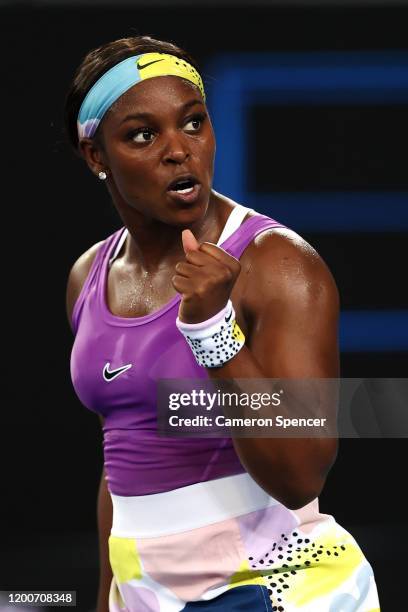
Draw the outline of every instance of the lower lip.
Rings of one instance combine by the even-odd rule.
[[[195,184],[190,192],[184,194],[174,190],[171,190],[167,192],[170,198],[175,201],[179,203],[190,204],[195,203],[198,199],[200,194],[201,188],[201,184]]]

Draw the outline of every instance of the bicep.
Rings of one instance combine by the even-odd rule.
[[[277,274],[275,281],[269,282],[262,273],[262,281],[257,283],[263,298],[257,302],[253,317],[254,321],[253,331],[249,340],[249,348],[260,366],[265,378],[295,379],[336,379],[339,375],[338,327],[339,305],[338,291],[330,271],[318,256],[308,260],[294,255],[292,262],[286,259],[284,274]],[[310,416],[328,418],[328,435],[312,441],[326,475],[337,455],[336,410],[337,401],[335,385],[320,383],[316,380],[309,387],[291,385],[286,399],[292,398],[286,407],[289,411],[287,416],[294,417]],[[298,440],[287,440],[287,444],[297,446]],[[272,274],[275,267],[271,263],[270,269]],[[300,389],[302,394],[298,395],[296,389]]]
[[[316,256],[311,259],[293,256],[292,262],[286,260],[284,273],[277,273],[272,282],[265,271],[258,280],[258,287],[262,297],[254,305],[254,323],[250,341],[250,349],[267,377],[282,378],[336,378],[339,374],[338,339],[338,322],[339,304],[337,288],[329,271],[322,260]],[[272,261],[269,267],[271,278],[274,274],[274,267]]]

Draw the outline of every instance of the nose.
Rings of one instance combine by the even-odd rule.
[[[167,164],[181,164],[185,162],[190,156],[190,154],[186,140],[185,134],[179,133],[174,132],[169,134],[167,138],[166,145],[163,157],[163,162]]]

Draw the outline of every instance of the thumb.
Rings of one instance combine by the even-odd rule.
[[[199,250],[199,244],[193,234],[190,230],[187,229],[182,231],[182,240],[184,252]]]

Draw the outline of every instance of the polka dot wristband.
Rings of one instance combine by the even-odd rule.
[[[219,367],[234,357],[241,349],[245,343],[245,337],[238,325],[235,319],[235,312],[231,300],[228,300],[227,305],[218,313],[208,320],[195,324],[184,323],[177,317],[176,324],[181,333],[184,335],[199,365],[205,367]]]

